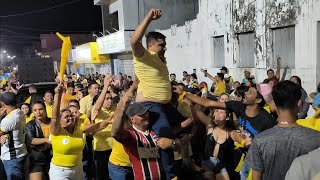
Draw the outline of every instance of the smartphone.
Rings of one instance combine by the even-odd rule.
[[[196,74],[196,69],[193,69],[193,73]]]

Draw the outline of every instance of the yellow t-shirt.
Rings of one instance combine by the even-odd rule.
[[[104,151],[112,149],[113,145],[113,140],[114,140],[111,135],[112,125],[110,124],[104,129],[94,134],[93,139],[93,147],[95,151]],[[114,111],[114,107],[109,110],[102,108],[100,109],[98,113],[96,120],[95,118],[95,123],[99,123],[103,121],[109,117]]]
[[[32,119],[33,121],[34,116],[32,112],[29,117],[26,117],[26,124],[30,122]]]
[[[87,115],[85,114],[80,114],[80,118],[79,116],[80,122],[77,123],[81,125],[81,128],[85,129],[84,128],[85,123],[86,124],[90,124],[91,123]]]
[[[216,82],[215,86],[214,95],[221,95],[222,93],[226,93],[226,85],[223,81],[221,82]]]
[[[191,118],[192,117],[192,113],[191,113],[189,105],[185,102],[184,101],[183,97],[181,94],[178,99],[178,105],[177,110],[181,113],[183,117]]]
[[[149,51],[145,50],[144,55],[140,58],[134,57],[134,63],[135,73],[138,78],[140,82],[138,86],[138,93],[143,92],[144,97],[149,99],[153,99],[163,101],[167,101],[171,100],[171,96],[172,94],[171,89],[171,85],[169,79],[169,72],[166,63],[162,61],[156,53]]]
[[[92,99],[90,96],[91,95],[88,95],[84,97],[80,100],[80,113],[85,114],[87,114],[89,110],[93,109],[92,108],[93,97]]]
[[[128,154],[126,153],[122,144],[115,140],[113,140],[113,146],[111,154],[109,158],[109,161],[113,164],[119,166],[131,166],[131,162],[130,162]]]
[[[52,118],[52,109],[53,105],[47,105],[46,103],[46,108],[47,116],[48,118]]]
[[[78,165],[81,164],[83,155],[82,153],[85,145],[86,140],[85,135],[83,132],[83,129],[78,126],[76,126],[76,128],[73,134],[71,134],[64,129],[65,128],[60,128],[59,132],[55,135],[51,135],[51,140],[53,152],[53,156],[51,162],[56,165],[58,166],[67,167],[73,167]]]
[[[44,138],[49,138],[50,134],[50,126],[43,126],[45,127],[41,127],[43,134]]]
[[[230,79],[229,83],[230,81],[230,83],[234,83],[234,80],[231,76]]]
[[[77,99],[77,95],[63,94],[62,99],[61,105],[62,103],[61,108],[61,109],[66,108],[68,105],[69,101],[74,99],[75,101]]]

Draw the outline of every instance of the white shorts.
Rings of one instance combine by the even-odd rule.
[[[80,164],[74,167],[66,167],[58,166],[52,163],[50,165],[49,175],[50,179],[59,180],[66,180],[64,179],[73,180],[81,180],[83,177],[83,169],[82,164]]]

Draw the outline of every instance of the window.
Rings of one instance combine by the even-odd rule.
[[[107,34],[115,32],[119,30],[119,18],[118,11],[116,11],[112,13],[110,13],[109,8],[109,6],[104,5],[101,7],[103,23],[103,28],[105,35],[109,35]]]
[[[222,68],[220,67],[225,66],[225,59],[224,42],[224,36],[220,36],[218,37],[213,37],[213,49],[214,57],[213,62],[214,67]]]
[[[281,58],[281,66],[284,67],[288,66],[290,68],[295,68],[295,27],[284,27],[286,28],[277,29],[273,29],[272,31],[273,49],[273,68],[276,68],[276,63],[278,54]]]
[[[239,41],[239,63],[237,63],[237,67],[244,68],[253,68],[255,67],[254,50],[254,33],[248,33],[244,34],[240,34],[238,35]]]

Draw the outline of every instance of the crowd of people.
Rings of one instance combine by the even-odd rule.
[[[30,95],[26,97],[23,103],[18,104],[16,92],[5,88],[0,95],[0,140],[1,146],[0,179],[16,180],[21,179],[39,180],[44,179],[64,179],[77,180],[82,179],[111,180],[177,180],[210,179],[226,180],[249,179],[258,180],[262,179],[271,180],[279,179],[294,180],[320,178],[320,162],[318,158],[320,154],[320,122],[318,113],[312,118],[307,118],[310,105],[317,111],[320,105],[320,84],[316,93],[308,95],[302,87],[301,79],[297,76],[293,76],[288,80],[280,79],[281,57],[278,58],[276,72],[270,68],[266,73],[267,77],[262,83],[257,82],[249,71],[245,71],[243,81],[235,81],[225,66],[215,76],[202,69],[200,73],[212,81],[211,87],[205,82],[198,82],[197,72],[194,68],[193,73],[183,72],[183,79],[177,81],[176,74],[169,74],[165,56],[166,46],[165,36],[158,32],[149,32],[146,36],[146,49],[142,44],[142,39],[149,24],[161,17],[161,10],[152,8],[133,34],[131,42],[136,79],[125,75],[97,74],[83,76],[71,75],[57,80],[58,84],[53,93],[49,89],[43,94],[39,94],[35,86],[29,86]],[[9,78],[4,76],[2,71],[1,78]]]

